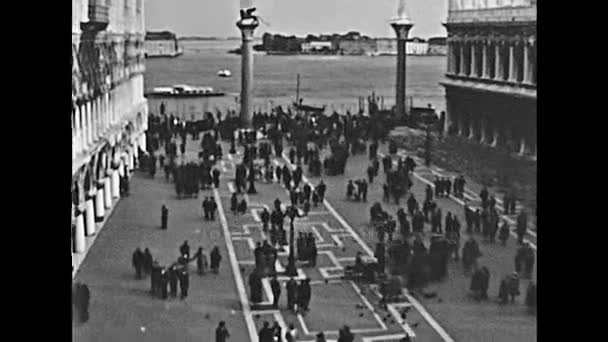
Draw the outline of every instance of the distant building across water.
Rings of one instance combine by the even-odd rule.
[[[183,52],[182,48],[179,46],[179,42],[176,35],[174,33],[167,31],[163,31],[161,32],[146,32],[145,41],[145,54],[146,58],[159,57],[176,57],[182,54]]]

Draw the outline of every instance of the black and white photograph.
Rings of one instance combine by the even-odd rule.
[[[72,0],[71,117],[72,143],[71,212],[71,329],[73,341],[334,342],[520,342],[537,341],[537,0]]]

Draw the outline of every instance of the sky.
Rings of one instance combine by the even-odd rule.
[[[349,31],[358,31],[362,34],[374,37],[393,37],[395,33],[387,22],[397,15],[398,0],[251,0],[257,9],[257,14],[269,25],[261,24],[256,31],[256,36],[261,36],[264,32],[303,36],[311,34],[345,33]],[[235,24],[239,17],[240,0],[145,0],[146,29],[151,31],[164,30],[175,32],[178,36],[233,37],[241,36]],[[414,24],[410,32],[409,37],[429,38],[435,36],[446,36],[445,28],[441,24],[447,18],[447,0],[406,0],[406,10]]]

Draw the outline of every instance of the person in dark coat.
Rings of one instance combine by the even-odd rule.
[[[272,332],[274,340],[272,341],[281,341],[282,335],[282,329],[278,322],[276,321],[275,321],[271,329],[272,329]]]
[[[237,213],[236,212],[238,208],[238,200],[237,195],[236,193],[232,193],[230,203],[230,209],[233,213]]]
[[[309,310],[309,305],[311,297],[311,294],[310,279],[305,279],[303,280],[302,280],[298,287],[297,294],[298,292],[298,310],[302,312],[305,312]]]
[[[153,262],[151,269],[150,279],[151,281],[150,293],[154,296],[158,296],[160,287],[160,274],[161,269],[157,262]]]
[[[517,226],[516,231],[518,242],[518,243],[522,244],[523,242],[524,237],[527,230],[527,215],[526,213],[523,209],[518,216],[517,219]]]
[[[214,246],[214,247],[210,255],[211,268],[212,272],[216,274],[219,272],[220,262],[222,257],[221,257],[218,246]]]
[[[160,295],[163,300],[166,300],[168,297],[168,287],[167,289],[168,281],[168,273],[166,269],[162,269],[160,273],[160,279],[159,283],[160,287]]]
[[[273,301],[273,306],[274,308],[278,308],[279,299],[281,294],[281,286],[276,276],[277,275],[273,276],[270,282],[272,292],[274,300]]]
[[[215,342],[226,342],[227,340],[230,336],[229,332],[226,327],[224,321],[220,321],[217,328],[216,327],[215,336]]]
[[[144,255],[141,251],[139,247],[138,247],[133,254],[132,259],[132,264],[135,269],[136,275],[136,279],[141,279],[143,266],[144,262]]]
[[[349,326],[345,325],[339,332],[339,336],[337,342],[353,342],[354,340],[354,336],[350,331],[350,330]]]
[[[213,183],[215,187],[215,188],[219,188],[220,178],[220,172],[218,169],[214,168],[212,172],[213,179]]]
[[[190,246],[189,246],[187,241],[183,241],[185,242],[180,246],[179,251],[180,251],[180,255],[185,256],[189,259],[190,257]]]
[[[274,342],[274,336],[273,331],[269,326],[269,322],[265,321],[262,328],[258,333],[258,336],[259,342]]]
[[[262,283],[261,278],[257,270],[255,270],[250,273],[248,282],[250,287],[250,300],[252,304],[257,304],[261,302],[262,302]]]
[[[162,208],[161,209],[161,229],[166,230],[168,227],[168,222],[167,224],[168,218],[168,213],[169,211],[167,207],[163,204]]]
[[[145,248],[142,258],[142,265],[144,273],[145,274],[150,274],[152,269],[153,259],[153,258],[148,248]]]
[[[182,268],[178,273],[180,289],[180,300],[181,300],[185,299],[188,295],[189,283],[189,274],[186,268]]]
[[[505,221],[507,220],[503,220],[503,223],[500,228],[499,233],[499,239],[501,243],[502,246],[505,246],[510,234],[510,231],[508,223]]]
[[[170,296],[174,298],[178,297],[177,296],[178,276],[178,272],[177,267],[173,266],[168,269],[169,290]]]
[[[298,293],[298,285],[296,281],[292,276],[288,282],[287,281],[286,287],[287,293],[288,309],[293,311],[295,312],[296,311],[294,307],[297,303]]]
[[[86,284],[76,283],[76,294],[78,309],[78,318],[81,323],[86,323],[89,319],[89,310],[90,292],[88,287]]]
[[[203,251],[203,247],[199,247],[197,251],[190,261],[196,260],[197,268],[197,273],[200,275],[204,275],[206,269],[208,265],[207,258]]]
[[[535,312],[537,304],[537,299],[536,294],[537,290],[536,285],[533,281],[530,281],[526,292],[525,304],[531,312]]]

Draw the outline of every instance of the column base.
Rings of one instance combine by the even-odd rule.
[[[76,217],[76,223],[74,240],[73,253],[81,253],[85,252],[86,246],[85,233],[84,220],[83,213],[79,213]]]
[[[85,213],[86,217],[85,228],[85,235],[87,236],[91,236],[95,234],[96,232],[95,220],[94,205],[93,199],[90,199],[86,201],[86,209]]]

